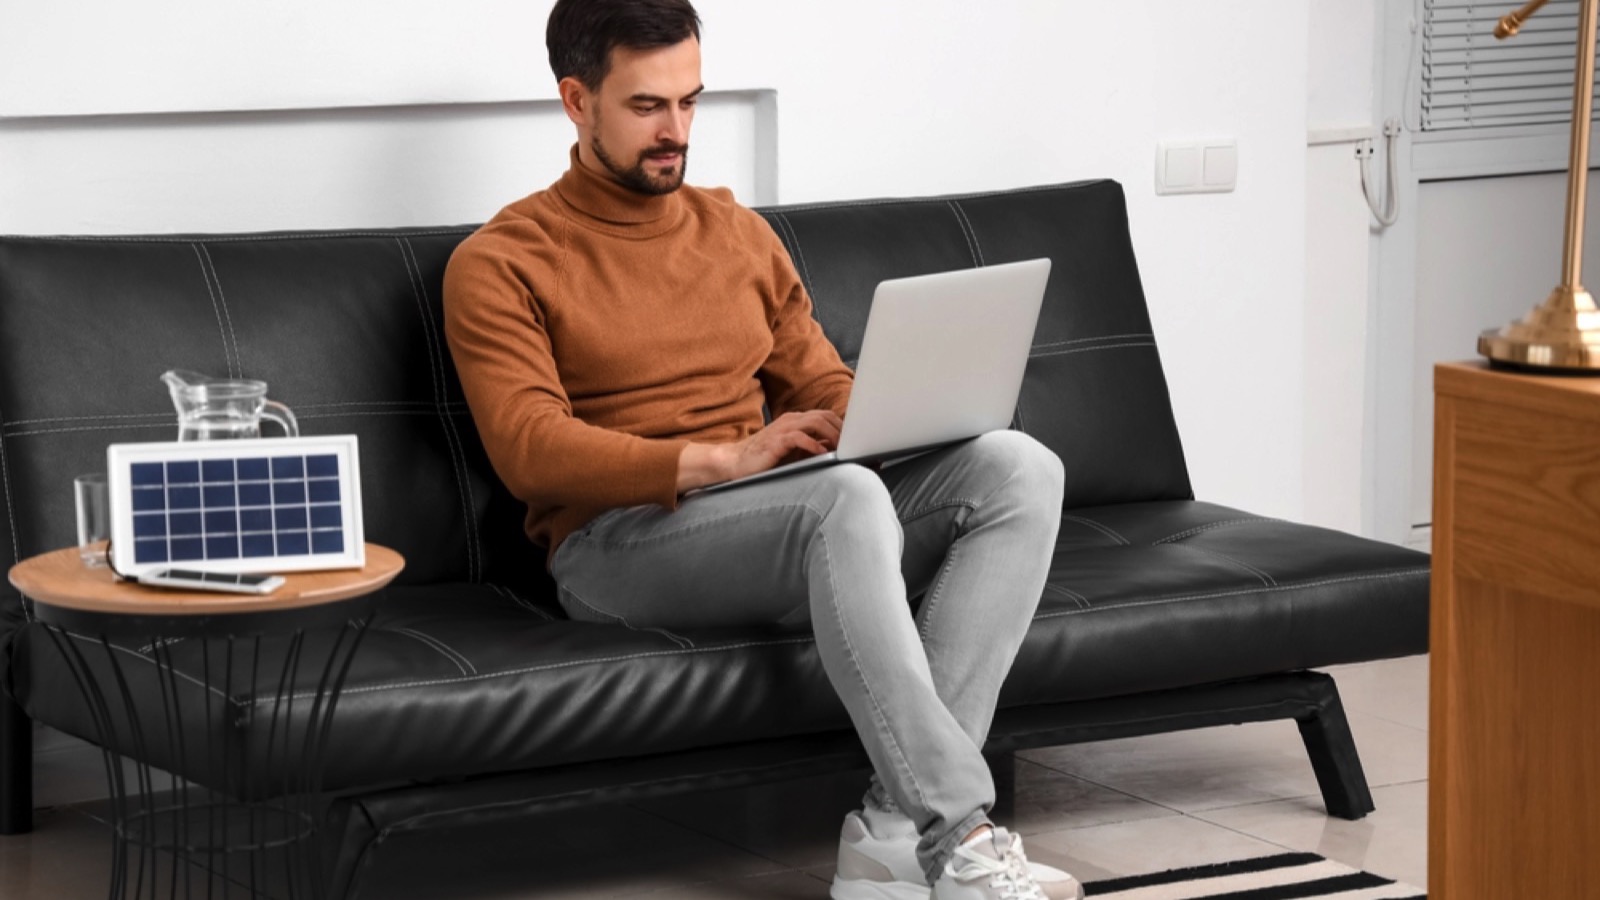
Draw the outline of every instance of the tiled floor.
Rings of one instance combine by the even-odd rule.
[[[1378,809],[1358,823],[1328,818],[1294,723],[1269,723],[1031,751],[1020,755],[1013,828],[1025,835],[1029,856],[1094,879],[1301,849],[1423,887],[1426,875],[1427,658],[1417,657],[1335,669]],[[730,790],[620,807],[604,807],[516,824],[404,836],[383,845],[361,894],[370,900],[494,900],[644,896],[653,900],[757,898],[825,899],[841,816],[860,797],[860,777],[826,777],[750,789]],[[0,896],[10,900],[104,897],[108,862],[106,829],[93,817],[104,779],[97,751],[72,742],[54,739],[39,753],[37,830],[31,835],[0,838]]]

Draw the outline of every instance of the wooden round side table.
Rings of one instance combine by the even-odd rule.
[[[54,648],[72,687],[35,685],[34,690],[75,690],[82,703],[77,730],[104,750],[114,836],[110,897],[141,896],[325,896],[315,811],[327,738],[346,674],[372,614],[375,597],[405,566],[398,552],[368,543],[362,569],[284,574],[285,585],[265,596],[164,590],[116,579],[107,568],[85,568],[75,546],[35,556],[12,567],[8,578],[28,602],[30,616]]]

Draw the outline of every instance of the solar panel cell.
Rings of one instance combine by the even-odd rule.
[[[136,512],[159,510],[164,510],[166,506],[165,491],[158,486],[153,488],[136,488],[131,492],[132,500],[132,509]]]
[[[180,510],[199,509],[201,505],[201,495],[199,487],[189,486],[172,486],[167,489],[167,505],[169,509]]]
[[[234,460],[204,460],[202,464],[202,472],[204,481],[208,483],[225,482],[231,483],[235,480],[234,465]]]
[[[306,473],[308,478],[337,478],[339,472],[337,456],[329,454],[306,457]]]
[[[204,547],[204,540],[199,537],[173,537],[169,544],[170,549],[169,554],[171,560],[178,561],[186,561],[201,560],[205,558]]]
[[[160,485],[165,485],[165,472],[163,463],[135,463],[130,466],[130,483],[135,486]]]
[[[241,506],[270,506],[272,502],[271,487],[270,483],[241,483],[238,487],[238,498]]]
[[[198,484],[200,480],[199,466],[198,461],[175,461],[167,463],[166,483],[170,485],[177,484]]]
[[[242,556],[248,558],[271,557],[276,553],[272,534],[245,534],[240,539]]]
[[[278,505],[293,504],[304,504],[306,500],[306,491],[304,482],[296,481],[273,481],[273,502]]]

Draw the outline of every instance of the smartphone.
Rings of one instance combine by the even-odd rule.
[[[276,575],[241,574],[175,569],[164,569],[139,574],[136,579],[141,584],[164,588],[187,590],[227,592],[250,594],[268,594],[284,584],[284,578]]]

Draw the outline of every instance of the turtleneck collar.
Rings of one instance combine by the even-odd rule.
[[[555,183],[554,188],[566,203],[577,211],[601,223],[625,226],[656,225],[667,229],[676,223],[683,203],[677,192],[661,195],[646,195],[632,190],[611,179],[591,170],[581,162],[577,144],[571,148],[569,170]]]

